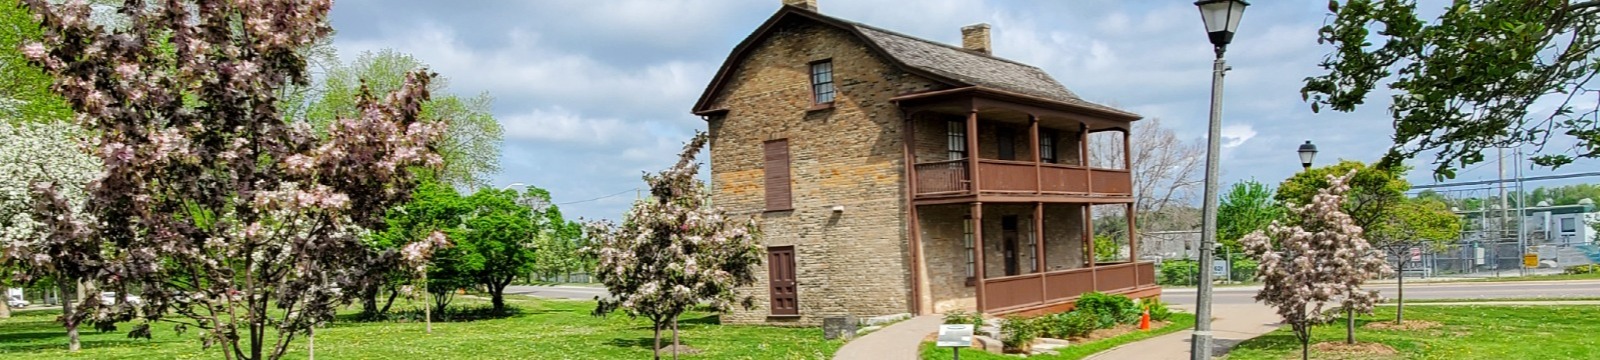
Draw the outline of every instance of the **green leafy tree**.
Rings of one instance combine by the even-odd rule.
[[[435,180],[460,188],[476,188],[488,185],[488,176],[498,171],[503,129],[492,114],[493,99],[486,93],[468,97],[449,93],[448,79],[442,77],[431,83],[429,91],[435,96],[423,105],[423,116],[433,119],[440,119],[446,123],[445,135],[438,147],[439,154],[443,157],[444,165],[434,176]],[[308,121],[316,125],[312,128],[320,129],[337,118],[353,116],[354,104],[363,85],[375,93],[386,93],[398,89],[403,83],[405,74],[427,67],[425,63],[411,55],[385,49],[377,52],[364,52],[347,64],[331,64],[325,71],[320,83],[305,93],[306,103],[298,105]],[[312,48],[311,55],[321,54],[319,48]]]
[[[453,187],[433,181],[421,181],[413,192],[411,200],[386,214],[384,230],[369,237],[369,244],[383,263],[400,261],[390,250],[399,249],[405,244],[418,243],[437,231],[452,232],[458,229],[471,209]],[[392,266],[383,266],[370,269],[360,293],[364,318],[381,319],[387,312],[404,285],[411,283],[412,270]],[[436,301],[442,302],[439,309],[448,304],[451,291],[465,285],[459,283],[463,279],[471,280],[466,276],[453,276],[458,252],[452,248],[436,249],[429,268],[445,268],[441,274],[430,274],[427,289],[442,289],[434,293]],[[382,306],[378,305],[379,293],[387,291],[388,295]]]
[[[1229,249],[1228,253],[1242,253],[1242,248],[1238,241],[1247,234],[1263,229],[1274,221],[1283,219],[1285,211],[1281,203],[1274,199],[1273,189],[1255,180],[1245,180],[1233,184],[1220,200],[1217,211],[1218,221],[1218,242]]]
[[[703,305],[714,311],[727,311],[736,303],[747,309],[753,307],[753,297],[737,295],[733,289],[755,283],[755,270],[763,258],[759,244],[759,228],[754,218],[736,219],[709,202],[708,187],[696,176],[700,167],[694,160],[696,155],[708,142],[709,136],[703,132],[697,134],[684,148],[677,163],[669,169],[643,177],[650,189],[650,197],[640,200],[626,213],[620,227],[603,220],[589,224],[588,234],[593,244],[588,250],[598,259],[596,275],[613,297],[599,299],[595,314],[602,315],[620,311],[632,317],[645,317],[652,321],[655,337],[655,356],[660,359],[661,331],[669,325],[673,333],[673,344],[677,344],[677,318],[691,307]]]
[[[1600,110],[1581,97],[1599,90],[1593,80],[1600,69],[1600,0],[1491,0],[1455,1],[1431,22],[1420,16],[1416,1],[1392,0],[1329,1],[1332,18],[1319,32],[1318,44],[1328,44],[1332,49],[1319,65],[1328,73],[1306,79],[1302,92],[1315,112],[1324,107],[1348,113],[1364,103],[1374,89],[1392,90],[1389,112],[1394,117],[1393,145],[1381,163],[1398,164],[1423,152],[1436,152],[1434,175],[1453,178],[1455,170],[1484,160],[1482,149],[1526,142],[1542,145],[1553,136],[1576,143],[1560,153],[1547,153],[1533,157],[1534,163],[1552,167],[1570,163],[1577,158],[1600,158]],[[1555,106],[1532,106],[1542,101]]]
[[[530,271],[534,263],[535,241],[542,230],[536,220],[535,211],[519,202],[518,194],[511,190],[483,189],[465,199],[471,208],[471,213],[463,223],[464,227],[451,236],[456,246],[469,261],[477,265],[470,273],[476,283],[484,286],[489,293],[494,312],[505,311],[504,291],[513,281]],[[548,193],[536,188],[530,188],[528,194],[550,201]]]
[[[32,17],[32,13],[15,1],[0,2],[0,108],[9,108],[0,119],[7,123],[16,124],[27,122],[49,122],[72,120],[72,110],[62,97],[50,91],[53,78],[37,67],[31,66],[21,50],[24,44],[41,41],[43,28]]]
[[[1398,203],[1379,221],[1383,224],[1365,233],[1373,247],[1383,251],[1396,260],[1398,306],[1396,316],[1396,323],[1403,322],[1403,309],[1404,273],[1405,267],[1409,262],[1411,249],[1428,250],[1442,250],[1447,245],[1458,239],[1461,228],[1460,218],[1442,201],[1424,198],[1406,199]]]

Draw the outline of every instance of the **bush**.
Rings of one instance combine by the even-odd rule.
[[[1025,353],[1030,351],[1033,341],[1039,337],[1041,332],[1040,325],[1043,322],[1038,319],[1033,319],[1014,316],[1010,316],[1005,319],[1000,328],[1001,336],[1001,341],[1005,352],[1018,353]]]
[[[1583,274],[1600,273],[1600,264],[1591,264],[1587,265],[1580,265],[1568,267],[1564,270],[1564,274]]]
[[[974,332],[976,332],[984,326],[984,319],[983,314],[974,312],[972,313],[960,310],[957,310],[945,313],[943,321],[944,324],[970,324],[974,326]]]
[[[1167,260],[1162,262],[1161,261],[1160,272],[1157,279],[1158,284],[1163,285],[1192,285],[1197,283],[1198,266],[1196,261],[1190,260]]]
[[[1095,292],[1089,292],[1081,296],[1076,303],[1076,311],[1086,311],[1096,315],[1101,328],[1108,328],[1121,323],[1131,323],[1137,321],[1139,317],[1139,310],[1130,298],[1122,295],[1114,295]]]
[[[1042,317],[1034,320],[1044,322],[1040,325],[1043,335],[1048,337],[1062,339],[1087,336],[1092,331],[1099,328],[1098,316],[1092,313],[1084,311],[1070,311],[1070,312],[1054,314],[1047,317]]]
[[[1230,281],[1251,282],[1256,281],[1255,276],[1258,269],[1258,262],[1254,260],[1249,259],[1235,258],[1231,264]]]
[[[1167,303],[1157,298],[1152,298],[1144,300],[1144,307],[1148,310],[1152,321],[1166,321],[1172,316],[1172,312]]]

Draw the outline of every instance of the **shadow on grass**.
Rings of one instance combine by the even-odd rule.
[[[528,314],[539,314],[555,312],[561,312],[542,309],[532,312],[524,312],[521,308],[514,306],[508,306],[498,311],[488,304],[483,306],[447,307],[443,312],[434,312],[430,314],[434,322],[466,322],[510,318]],[[421,309],[396,310],[385,314],[366,314],[362,313],[348,314],[340,314],[335,316],[335,323],[354,324],[376,322],[422,322],[426,313]]]
[[[635,348],[652,349],[655,342],[655,338],[643,338],[629,339],[615,338],[606,341],[606,344],[610,346],[624,348]]]
[[[14,352],[63,351],[67,350],[68,344],[64,333],[62,332],[60,341],[30,343],[28,344],[11,344],[0,346],[0,352]],[[112,348],[123,348],[141,346],[146,346],[153,342],[140,339],[108,339],[104,340],[80,340],[80,344],[83,349]],[[9,340],[4,338],[0,338],[0,340]]]

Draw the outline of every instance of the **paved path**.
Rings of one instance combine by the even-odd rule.
[[[514,285],[507,287],[506,292],[508,294],[526,295],[544,298],[589,300],[593,300],[597,296],[607,296],[606,289],[598,287],[566,286],[532,286]]]
[[[896,323],[852,340],[839,349],[834,358],[836,360],[887,360],[916,359],[923,339],[930,334],[937,332],[942,320],[942,315],[925,315]]]
[[[1405,300],[1448,299],[1483,299],[1544,297],[1551,298],[1574,297],[1600,297],[1600,280],[1572,280],[1568,281],[1466,282],[1444,283],[1409,283],[1405,284]],[[1260,286],[1214,288],[1213,298],[1216,304],[1252,304],[1254,295],[1259,291]],[[1195,289],[1189,288],[1164,289],[1162,299],[1175,304],[1192,305],[1196,302]],[[1393,283],[1385,284],[1369,284],[1368,289],[1379,290],[1381,295],[1388,299],[1396,296],[1396,289]]]
[[[1218,304],[1213,307],[1213,356],[1221,356],[1238,343],[1278,329],[1280,319],[1271,308],[1258,304]],[[1144,359],[1158,360],[1167,359],[1188,359],[1191,347],[1192,329],[1177,332],[1125,345],[1088,357],[1095,360]],[[1192,313],[1193,309],[1189,306],[1177,306]]]

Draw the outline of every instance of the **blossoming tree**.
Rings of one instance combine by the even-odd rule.
[[[703,303],[715,311],[726,311],[737,302],[748,309],[754,304],[749,296],[739,298],[733,289],[755,283],[754,267],[760,265],[759,229],[753,219],[733,219],[721,209],[710,204],[705,184],[696,177],[699,165],[693,158],[707,144],[708,136],[700,132],[684,148],[676,165],[657,174],[647,174],[644,178],[650,189],[650,197],[637,201],[625,216],[620,227],[604,221],[591,223],[587,232],[592,245],[586,249],[598,258],[596,275],[613,297],[600,299],[594,314],[601,315],[621,311],[632,317],[643,316],[652,321],[655,335],[655,356],[660,359],[661,330],[669,324],[673,334],[673,343],[677,344],[677,317],[689,308]],[[679,346],[673,346],[675,358]]]
[[[63,279],[53,266],[14,268],[34,261],[15,257],[23,253],[23,249],[44,242],[48,235],[33,215],[36,204],[31,196],[34,186],[41,183],[53,184],[65,201],[64,205],[74,209],[81,209],[86,199],[84,188],[101,170],[100,162],[83,151],[76,140],[84,134],[75,126],[63,123],[21,123],[14,125],[0,121],[0,269],[15,269],[25,283],[48,277],[62,280],[57,284],[66,289],[72,281]],[[68,307],[63,309],[69,326],[69,341],[76,342],[76,320],[81,318]],[[9,317],[9,309],[0,303],[0,318]],[[0,273],[0,285],[11,284],[10,277]],[[0,116],[6,116],[4,109],[0,109]]]
[[[1307,205],[1288,204],[1288,225],[1275,221],[1264,231],[1258,230],[1240,239],[1247,253],[1259,260],[1258,275],[1264,286],[1254,299],[1276,308],[1278,313],[1291,327],[1302,346],[1302,358],[1309,358],[1310,325],[1327,320],[1325,308],[1329,302],[1340,302],[1340,307],[1370,314],[1378,298],[1377,291],[1365,291],[1360,287],[1364,281],[1389,272],[1389,267],[1379,251],[1372,248],[1363,236],[1363,231],[1342,208],[1351,175],[1336,177],[1329,175],[1329,186],[1320,190]]]
[[[383,213],[406,199],[415,183],[412,168],[437,168],[441,158],[433,150],[441,130],[440,122],[420,117],[432,73],[410,72],[400,89],[381,98],[364,91],[358,98],[356,116],[338,119],[319,137],[303,122],[283,119],[276,94],[287,85],[308,83],[305,57],[298,51],[329,35],[329,0],[175,0],[156,3],[128,0],[116,12],[127,21],[109,28],[90,22],[91,7],[81,1],[26,0],[25,4],[41,23],[43,40],[23,46],[24,55],[56,80],[51,89],[66,99],[81,126],[94,135],[88,144],[93,156],[104,162],[104,172],[89,184],[83,216],[75,216],[59,186],[36,186],[36,220],[43,224],[48,240],[21,250],[31,266],[52,265],[91,275],[96,282],[119,295],[114,306],[98,306],[90,319],[100,325],[141,318],[132,335],[148,336],[152,321],[176,323],[178,329],[200,328],[204,346],[220,345],[226,359],[279,359],[296,337],[331,319],[337,306],[350,302],[355,282],[371,257],[362,237],[383,223]],[[130,304],[124,296],[137,291],[144,301]]]

